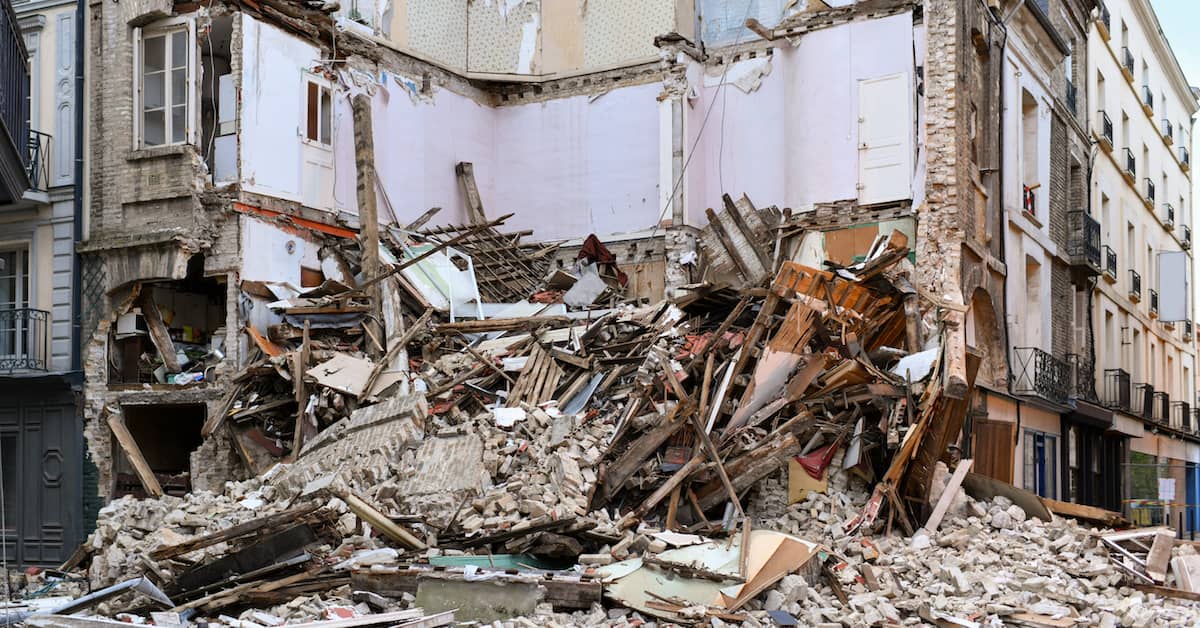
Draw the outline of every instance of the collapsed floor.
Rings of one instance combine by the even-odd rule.
[[[339,278],[306,290],[258,283],[241,289],[276,314],[245,328],[255,349],[201,429],[207,439],[228,439],[253,479],[227,483],[223,491],[167,495],[120,421],[109,423],[150,499],[117,498],[102,511],[95,533],[40,591],[112,590],[23,617],[28,625],[79,627],[103,617],[156,625],[207,622],[242,628],[314,622],[333,628],[374,624],[436,626],[462,620],[518,625],[625,625],[638,622],[845,625],[908,624],[961,625],[1196,625],[1200,563],[1194,546],[1160,530],[1113,534],[1049,512],[1070,509],[974,474],[955,451],[979,361],[961,346],[961,313],[916,294],[907,238],[899,232],[880,235],[851,266],[808,267],[794,261],[804,239],[775,208],[757,210],[744,198],[715,216],[698,241],[703,279],[675,299],[655,304],[622,302],[622,271],[598,239],[584,242],[576,269],[550,269],[544,249],[520,248],[487,225],[390,233],[378,275],[359,250],[342,251]],[[448,317],[431,287],[459,279],[475,285],[477,294],[528,299],[491,312]],[[1076,508],[1070,513],[1113,522],[1120,516]],[[163,354],[175,355],[166,339],[150,334]],[[510,242],[499,255],[487,247],[497,239]]]

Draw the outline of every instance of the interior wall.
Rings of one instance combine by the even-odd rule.
[[[720,208],[722,191],[738,197],[745,192],[758,205],[772,204],[799,209],[815,203],[857,198],[858,160],[858,82],[903,73],[911,83],[914,71],[912,15],[902,14],[884,18],[855,22],[806,33],[797,47],[783,45],[773,50],[770,70],[756,90],[747,93],[730,81],[741,74],[740,64],[762,63],[754,60],[731,64],[723,90],[721,75],[710,73],[697,86],[697,98],[691,100],[687,112],[687,145],[699,152],[687,169],[687,219],[694,224],[702,223],[705,207]],[[696,86],[700,71],[692,67],[690,81]]]

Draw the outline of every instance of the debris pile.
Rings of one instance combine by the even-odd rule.
[[[322,621],[330,628],[376,624],[433,626],[456,621],[514,620],[523,625],[599,625],[645,621],[869,624],[915,622],[962,625],[1077,621],[1138,623],[1145,619],[1112,564],[1151,587],[1193,590],[1180,577],[1150,571],[1163,555],[1157,539],[1147,558],[1113,548],[1118,542],[1052,516],[1038,497],[977,475],[949,452],[963,424],[978,362],[961,347],[962,311],[932,304],[942,328],[928,330],[918,318],[922,298],[911,285],[908,239],[898,231],[879,236],[854,266],[799,264],[804,234],[789,226],[786,213],[727,198],[699,239],[708,272],[678,298],[654,304],[615,302],[624,275],[599,239],[589,238],[577,269],[550,270],[545,247],[533,249],[495,229],[503,220],[425,230],[389,230],[379,251],[381,272],[368,274],[364,250],[343,245],[319,286],[300,291],[284,284],[244,283],[250,353],[203,425],[208,439],[230,439],[250,478],[213,493],[114,500],[102,511],[97,530],[62,571],[85,571],[94,589],[146,577],[168,600],[123,591],[94,610],[143,620],[153,608],[169,608],[178,624],[202,619],[239,628]],[[1175,574],[1187,573],[1191,557],[1179,554]]]

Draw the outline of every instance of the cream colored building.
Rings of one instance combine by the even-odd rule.
[[[1189,149],[1197,103],[1147,0],[1117,0],[1100,7],[1089,36],[1087,91],[1091,118],[1090,127],[1096,143],[1091,180],[1091,210],[1101,226],[1103,272],[1094,293],[1092,329],[1095,335],[1096,367],[1100,397],[1115,412],[1111,431],[1130,436],[1123,463],[1124,499],[1136,516],[1175,519],[1196,489],[1195,463],[1200,460],[1200,439],[1196,439],[1193,288],[1191,284],[1193,211]],[[1175,479],[1175,499],[1159,501],[1157,478]],[[1083,473],[1116,471],[1083,469]]]

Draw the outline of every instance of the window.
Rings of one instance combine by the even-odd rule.
[[[191,103],[190,76],[191,58],[190,31],[185,24],[170,29],[142,33],[139,51],[138,109],[140,114],[139,146],[149,147],[188,142],[191,129]]]
[[[306,122],[305,140],[328,146],[332,143],[331,135],[332,121],[332,104],[330,87],[327,83],[310,79],[306,81]]]
[[[1027,429],[1024,435],[1024,488],[1046,498],[1053,499],[1057,498],[1056,485],[1056,450],[1057,436]]]
[[[27,337],[24,331],[26,323],[20,312],[13,312],[29,307],[30,282],[29,267],[29,252],[27,248],[0,250],[0,357],[24,355]]]

